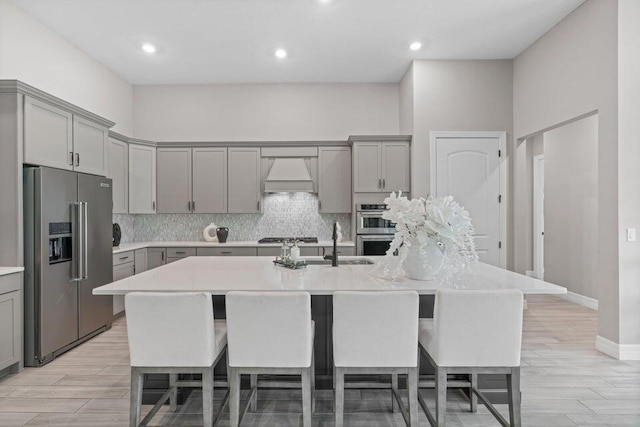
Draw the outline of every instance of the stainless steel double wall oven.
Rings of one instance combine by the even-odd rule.
[[[382,218],[382,214],[386,209],[386,204],[358,204],[356,208],[356,234],[357,254],[364,256],[380,256],[385,255],[394,236],[395,231],[395,224],[388,220]]]

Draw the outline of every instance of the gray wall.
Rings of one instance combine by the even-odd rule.
[[[115,122],[114,130],[127,135],[132,133],[133,89],[130,84],[94,59],[7,0],[0,0],[0,79],[17,79]]]
[[[545,198],[544,205],[545,225],[544,258],[545,280],[566,287],[569,291],[598,300],[597,272],[598,266],[598,166],[597,162],[598,136],[598,116],[594,115],[544,133],[545,177]]]
[[[257,240],[263,237],[317,237],[321,240],[327,240],[331,238],[333,222],[338,221],[342,227],[344,240],[350,240],[351,232],[351,214],[318,214],[318,201],[315,195],[304,193],[294,193],[290,194],[272,194],[263,196],[263,214],[167,214],[145,215],[114,215],[114,222],[121,224],[123,235],[122,243],[150,241],[204,241],[202,230],[212,222],[219,226],[229,227],[229,241],[248,240]]]
[[[638,164],[640,157],[640,27],[640,3],[636,0],[619,0],[619,48],[619,69],[618,80],[619,88],[618,121],[619,131],[618,153],[619,237],[624,235],[627,228],[640,228],[640,168]],[[628,242],[622,237],[619,242],[619,281],[620,297],[619,301],[620,329],[620,343],[640,347],[640,242]],[[636,359],[640,353],[636,349]]]
[[[619,306],[620,296],[618,288],[618,172],[617,164],[618,152],[617,78],[618,68],[618,2],[589,0],[577,9],[537,41],[514,60],[513,88],[514,92],[514,133],[516,138],[523,138],[594,111],[599,111],[598,146],[598,247],[599,251],[597,281],[599,285],[599,334],[612,341],[619,342]],[[528,228],[527,224],[517,223],[514,228],[515,242],[526,245],[525,233]],[[517,176],[527,169],[518,162],[523,156],[515,155]],[[517,150],[525,150],[526,146],[519,143]],[[516,177],[515,182],[522,183],[527,181]]]
[[[414,126],[413,120],[414,108],[414,86],[413,63],[412,63],[401,80],[399,86],[399,126],[400,134],[411,135],[413,134]]]
[[[506,155],[511,156],[513,100],[512,60],[455,61],[419,60],[413,62],[413,106],[412,177],[412,197],[428,195],[430,188],[430,131],[506,131],[507,137]],[[513,261],[511,236],[512,210],[509,205],[507,231],[508,229],[507,266],[511,268]],[[512,174],[510,167],[509,176]]]
[[[212,141],[317,140],[346,140],[349,135],[368,134],[398,134],[398,115],[399,103],[398,84],[235,84],[229,85],[214,84],[210,85],[190,85],[134,86],[134,137],[157,141]]]

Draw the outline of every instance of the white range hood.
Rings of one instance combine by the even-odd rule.
[[[265,193],[286,192],[313,192],[314,186],[307,166],[303,158],[276,158],[266,179],[265,178],[264,189]]]

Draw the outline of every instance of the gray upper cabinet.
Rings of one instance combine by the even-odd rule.
[[[25,97],[24,112],[24,159],[25,163],[40,165],[69,170],[73,170],[74,161],[73,156],[73,115],[69,112],[29,97]]]
[[[108,127],[76,115],[66,110],[45,102],[25,96],[24,109],[24,159],[25,163],[40,165],[104,176],[108,173]]]
[[[192,163],[191,148],[158,148],[156,153],[157,159],[157,213],[191,213],[192,177]]]
[[[352,192],[351,181],[352,177],[351,168],[352,161],[351,156],[351,151],[349,147],[320,147],[318,153],[319,183],[318,188],[319,210],[322,213],[351,213],[351,198]]]
[[[354,178],[354,192],[377,192],[381,191],[381,178],[380,174],[381,152],[381,148],[380,143],[372,142],[373,143],[364,142],[353,145]]]
[[[387,192],[396,191],[401,191],[406,192],[410,191],[410,145],[406,142],[385,142],[381,144],[382,150],[382,154],[381,175],[383,180],[382,185],[382,190]]]
[[[73,136],[74,158],[74,170],[80,172],[104,176],[107,172],[108,150],[108,128],[78,116],[73,116]]]
[[[110,139],[108,144],[109,148],[108,153],[108,171],[107,176],[112,179],[113,213],[117,213],[121,214],[128,213],[128,144],[114,139]]]
[[[410,191],[410,146],[408,141],[391,142],[356,142],[353,146],[354,153],[353,157],[354,173],[354,192],[373,192]]]
[[[193,193],[192,204],[192,211],[196,213],[227,213],[227,148],[215,148],[193,148],[193,178],[192,189]]]
[[[148,146],[131,144],[129,146],[129,213],[135,214],[144,213],[156,213],[156,148]]]
[[[259,213],[261,209],[260,178],[261,178],[260,165],[260,148],[246,147],[230,148],[228,150],[228,213]]]

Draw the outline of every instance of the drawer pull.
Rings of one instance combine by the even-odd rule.
[[[225,255],[232,254],[232,252],[230,251],[222,251],[221,254]]]
[[[184,251],[177,251],[174,253],[179,254],[186,254],[186,252]]]
[[[124,256],[126,257],[120,257],[119,260],[125,260],[129,258],[129,256]]]

